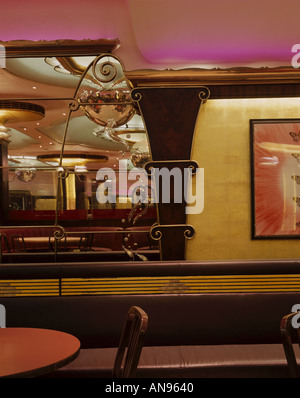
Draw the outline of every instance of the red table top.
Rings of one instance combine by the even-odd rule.
[[[43,374],[65,365],[75,359],[79,353],[80,347],[80,341],[75,337],[66,333],[58,331],[45,329],[25,328],[0,328],[0,377],[31,377]]]

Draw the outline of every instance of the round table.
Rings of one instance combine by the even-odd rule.
[[[65,365],[73,360],[78,356],[80,348],[80,342],[77,338],[70,334],[58,331],[45,329],[25,328],[0,328],[0,377],[34,377],[54,370]]]

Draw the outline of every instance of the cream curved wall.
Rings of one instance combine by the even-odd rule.
[[[249,119],[259,119],[300,118],[300,99],[240,99],[238,100],[209,100],[200,109],[196,125],[191,159],[196,160],[200,168],[204,168],[204,211],[200,214],[191,214],[187,216],[187,222],[194,226],[196,233],[193,239],[186,241],[186,260],[195,260],[263,259],[300,258],[300,239],[251,240],[251,175],[250,152],[250,134]]]

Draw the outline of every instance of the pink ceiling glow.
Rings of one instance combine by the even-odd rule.
[[[290,62],[292,44],[300,42],[299,24],[298,17],[300,10],[300,2],[296,0],[254,0],[250,1],[232,0],[163,0],[129,0],[132,21],[138,46],[143,56],[151,62],[185,61],[230,62],[246,62],[269,61]]]
[[[116,54],[121,57],[127,69],[152,68],[174,68],[182,66],[202,66],[209,64],[218,66],[227,63],[248,65],[253,63],[289,65],[292,57],[291,49],[293,45],[300,42],[299,18],[300,6],[299,0],[254,0],[250,1],[232,0],[92,0],[81,1],[53,0],[49,1],[31,0],[2,0],[1,7],[0,41],[22,39],[33,40],[120,38],[121,45]]]
[[[0,28],[0,40],[19,40],[17,39],[36,40],[75,39],[75,40],[86,39],[113,38],[122,31],[124,23],[129,18],[128,14],[126,1],[118,0],[109,1],[95,0],[87,0],[83,1],[75,0],[70,1],[66,0],[51,0],[47,1],[35,0],[2,0],[1,7],[2,22]],[[111,23],[111,15],[115,15],[115,22]],[[125,18],[120,18],[122,14]]]

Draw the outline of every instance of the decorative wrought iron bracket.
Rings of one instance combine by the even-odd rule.
[[[174,228],[181,231],[181,234],[187,239],[191,239],[195,236],[195,231],[193,226],[188,224],[181,224],[165,225],[161,225],[155,224],[151,227],[150,231],[150,235],[152,239],[159,241],[162,237],[165,230],[170,230],[170,232],[172,232],[171,230]]]

